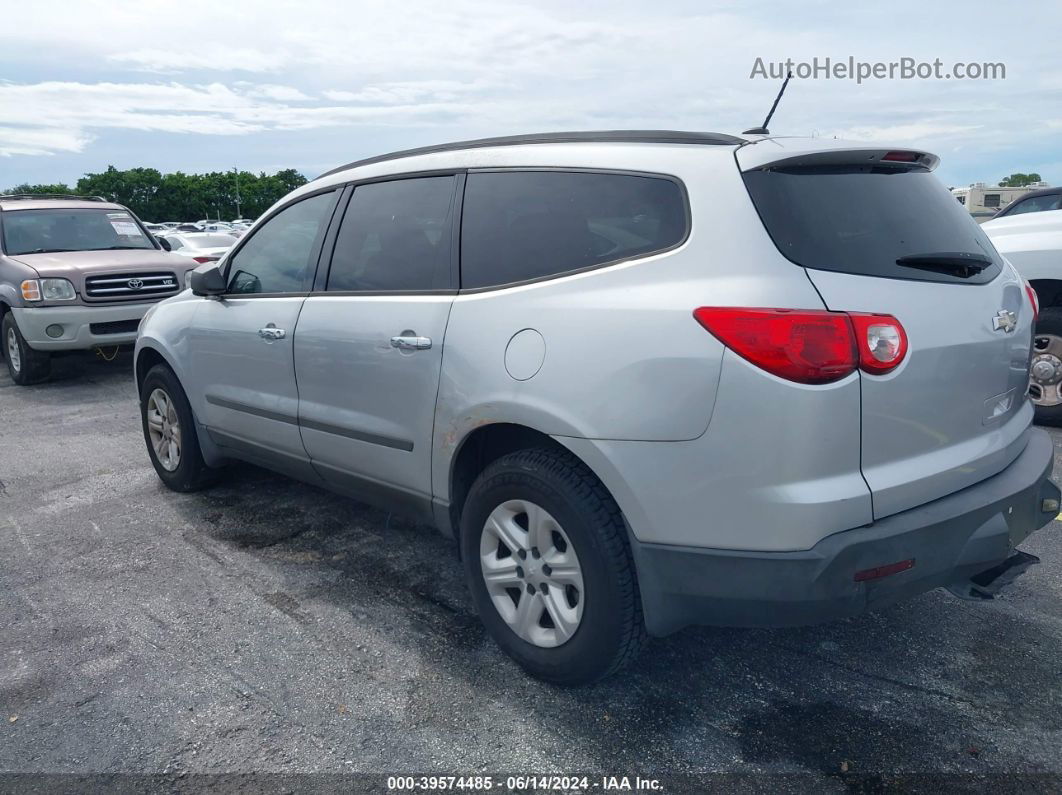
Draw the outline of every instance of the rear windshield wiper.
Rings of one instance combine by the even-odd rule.
[[[927,253],[907,255],[897,259],[896,263],[901,266],[949,274],[961,278],[969,278],[978,274],[993,264],[993,260],[983,254],[964,252],[932,252]]]

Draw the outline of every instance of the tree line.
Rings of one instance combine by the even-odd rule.
[[[295,169],[287,169],[271,174],[241,171],[188,174],[181,172],[164,174],[153,168],[136,168],[120,170],[110,165],[104,172],[85,174],[74,187],[63,184],[21,184],[2,192],[36,194],[53,193],[101,197],[126,206],[144,221],[193,221],[207,218],[229,220],[239,217],[255,218],[290,191],[306,183],[307,179]]]

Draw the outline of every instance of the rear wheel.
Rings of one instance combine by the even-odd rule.
[[[1035,331],[1030,376],[1030,395],[1035,407],[1035,421],[1043,425],[1062,426],[1062,307],[1049,307],[1042,310],[1037,320]]]
[[[531,449],[511,453],[490,464],[472,485],[461,515],[462,553],[470,588],[482,621],[499,646],[533,676],[561,685],[587,684],[614,673],[637,655],[647,637],[625,528],[618,507],[596,477],[575,457],[562,451]]]
[[[46,352],[35,350],[29,346],[18,328],[12,312],[8,312],[3,315],[3,320],[0,326],[0,336],[3,342],[2,348],[12,380],[18,385],[28,385],[44,381],[49,377],[51,370],[50,355]]]
[[[166,365],[160,364],[153,367],[146,376],[141,387],[141,407],[143,432],[151,461],[159,477],[166,486],[175,491],[182,492],[196,491],[216,481],[217,471],[205,464],[198,441],[196,426],[189,402],[175,374]]]

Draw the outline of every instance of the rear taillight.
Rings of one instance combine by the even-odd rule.
[[[1039,306],[1038,297],[1036,292],[1032,285],[1026,280],[1024,284],[1026,293],[1030,301],[1033,313],[1033,320],[1034,322],[1038,319]]]
[[[889,315],[835,312],[823,310],[801,310],[758,308],[700,307],[693,312],[695,319],[725,345],[753,364],[777,376],[800,383],[823,384],[840,380],[859,368],[870,374],[879,375],[890,371],[901,363],[907,353],[907,337],[899,321]]]
[[[755,365],[777,376],[801,383],[824,384],[844,378],[856,368],[857,356],[850,322],[846,314],[820,310],[752,309],[712,307],[700,307],[693,312],[696,320],[724,344]]]
[[[200,264],[217,261],[220,258],[216,257],[201,256],[197,256],[192,258],[195,262]]]

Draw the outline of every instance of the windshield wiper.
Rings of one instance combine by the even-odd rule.
[[[140,246],[118,245],[99,248],[85,249],[92,251],[115,250],[141,250],[151,248],[148,246]]]
[[[982,254],[966,252],[933,252],[927,253],[907,255],[896,259],[896,263],[901,266],[953,275],[959,278],[969,278],[978,274],[993,264],[993,260],[987,256]]]
[[[12,252],[10,256],[15,256],[32,254],[69,252],[75,250],[62,248],[42,248],[44,247],[31,250],[16,252]]]

